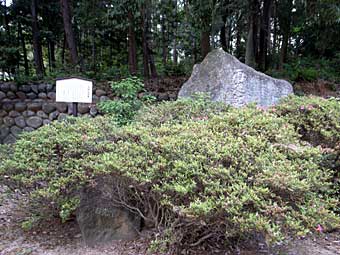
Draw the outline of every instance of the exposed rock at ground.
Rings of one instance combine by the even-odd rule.
[[[213,101],[223,102],[238,107],[255,102],[261,106],[269,106],[277,104],[280,98],[287,96],[293,92],[293,88],[291,84],[286,81],[273,78],[257,71],[250,67],[240,62],[239,60],[222,50],[214,50],[208,54],[202,63],[194,66],[193,72],[189,80],[184,84],[179,93],[179,97],[189,97],[196,93],[208,93]]]
[[[114,180],[108,180],[100,180],[95,187],[87,188],[82,191],[80,206],[77,212],[77,220],[82,233],[82,236],[86,244],[91,246],[110,242],[114,240],[132,240],[137,237],[141,224],[141,220],[140,216],[120,207],[113,203],[113,200],[116,199],[117,191],[113,188],[115,187]]]

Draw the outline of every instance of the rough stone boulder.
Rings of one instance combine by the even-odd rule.
[[[108,243],[114,240],[132,240],[136,238],[141,228],[141,217],[138,215],[124,208],[117,206],[117,191],[115,188],[115,180],[109,178],[104,180],[99,180],[96,185],[82,190],[80,198],[80,205],[77,211],[76,215],[83,239],[87,245],[92,246],[99,244]]]
[[[260,106],[268,106],[275,105],[281,98],[293,93],[293,88],[291,84],[286,81],[273,78],[257,71],[250,67],[242,63],[234,57],[222,50],[214,50],[208,54],[202,63],[194,66],[193,72],[189,80],[184,84],[179,93],[179,97],[189,97],[196,93],[208,93],[213,101],[223,102],[238,107],[245,105],[249,103],[255,102]]]

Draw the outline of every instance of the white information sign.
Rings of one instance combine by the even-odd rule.
[[[86,103],[92,103],[92,92],[93,84],[91,81],[75,78],[71,78],[69,79],[57,80],[56,83],[56,102],[65,102]]]

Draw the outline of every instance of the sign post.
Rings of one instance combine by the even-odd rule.
[[[71,78],[67,79],[61,79],[56,81],[56,102],[63,102],[72,103],[72,112],[73,116],[77,117],[77,109],[78,103],[92,103],[92,96],[93,82],[88,80],[76,78]]]

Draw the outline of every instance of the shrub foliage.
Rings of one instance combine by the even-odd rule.
[[[163,236],[162,245],[167,248],[185,249],[205,245],[219,247],[230,241],[251,236],[255,233],[263,235],[268,241],[280,240],[288,234],[304,235],[320,224],[327,230],[339,227],[339,218],[332,210],[337,206],[333,187],[334,169],[325,164],[325,154],[321,147],[313,146],[300,138],[301,123],[305,121],[311,129],[318,130],[340,128],[336,119],[326,119],[331,110],[337,109],[338,101],[290,98],[275,110],[264,111],[252,106],[241,109],[235,109],[207,102],[203,99],[196,101],[184,100],[147,107],[140,112],[135,123],[119,128],[110,117],[91,119],[68,119],[23,136],[13,148],[14,152],[0,166],[2,181],[13,187],[18,187],[29,192],[36,205],[32,213],[43,214],[36,208],[48,208],[66,220],[77,207],[79,189],[85,185],[96,185],[96,179],[104,177],[114,177],[119,185],[126,189],[123,195],[118,194],[116,203],[137,211],[148,223],[153,225]],[[309,111],[320,109],[316,115],[300,110],[306,101],[318,104]],[[318,118],[324,121],[323,127],[312,124]]]

